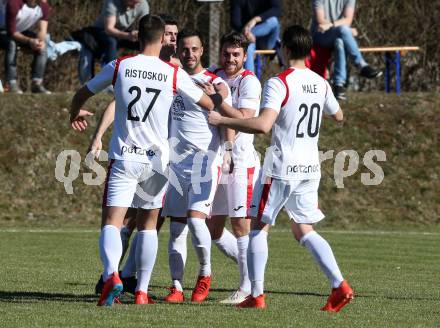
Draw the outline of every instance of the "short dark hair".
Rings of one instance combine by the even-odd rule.
[[[162,18],[156,15],[147,14],[141,18],[138,25],[139,41],[142,49],[145,45],[159,41],[162,37],[164,33],[165,29],[165,23]]]
[[[178,26],[178,22],[176,18],[173,16],[165,13],[161,13],[157,15],[165,22],[165,25],[174,25]]]
[[[245,54],[247,51],[247,47],[248,49],[249,42],[244,34],[234,31],[227,33],[222,36],[220,42],[220,49],[221,47],[222,49],[225,44],[229,44],[235,46],[239,48],[243,48]]]
[[[202,36],[200,32],[196,30],[186,29],[184,29],[178,33],[177,40],[177,42],[178,46],[180,42],[184,39],[189,37],[193,37],[195,36],[199,38],[201,42],[202,46],[204,46],[204,41]]]
[[[301,26],[297,25],[293,25],[285,29],[282,38],[283,45],[287,47],[290,51],[290,59],[302,59],[308,56],[311,50],[313,42],[312,37],[309,31]]]

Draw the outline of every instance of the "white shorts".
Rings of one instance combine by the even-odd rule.
[[[167,189],[168,181],[167,177],[151,169],[151,164],[119,160],[112,159],[109,164],[103,199],[103,205],[110,206],[139,208],[146,209],[151,209],[162,208],[164,196]]]
[[[169,184],[165,199],[164,207],[162,211],[162,216],[177,217],[187,217],[187,210],[193,210],[201,212],[209,216],[211,212],[212,204],[217,187],[220,175],[220,167],[215,164],[209,166],[209,170],[204,169],[201,175],[195,175],[191,166],[179,165],[170,164]]]
[[[250,213],[250,216],[254,217],[269,225],[274,225],[278,214],[283,206],[290,219],[297,223],[312,224],[319,222],[325,217],[318,206],[318,191],[320,179],[290,181],[267,177],[261,173],[255,186]]]
[[[232,218],[248,217],[248,211],[250,207],[255,184],[259,175],[260,167],[245,168],[235,168],[231,174],[226,174],[226,176],[222,178],[216,193],[213,204],[212,215],[220,215],[228,216]]]

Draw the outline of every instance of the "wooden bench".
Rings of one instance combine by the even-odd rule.
[[[391,67],[394,66],[395,72],[395,91],[399,96],[401,89],[401,74],[400,70],[401,66],[401,57],[410,51],[418,51],[421,49],[416,46],[391,46],[389,47],[362,47],[359,49],[361,53],[384,53],[385,57],[385,90],[388,94],[391,90]],[[319,74],[326,78],[326,68],[331,57],[328,53],[323,54],[324,60],[314,67],[313,58],[316,58],[321,50],[314,46],[315,52],[312,48],[312,58],[307,60],[308,67],[314,70]],[[258,78],[261,78],[263,63],[263,56],[276,54],[274,50],[256,50],[256,74]]]
[[[392,46],[388,47],[362,47],[359,49],[361,53],[385,53],[385,90],[388,94],[391,89],[390,84],[391,80],[390,75],[391,70],[391,66],[394,66],[395,72],[395,90],[396,94],[400,95],[401,87],[401,57],[405,55],[408,51],[418,51],[421,49],[416,46]]]

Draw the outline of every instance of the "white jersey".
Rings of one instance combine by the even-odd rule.
[[[193,156],[199,152],[205,154],[210,152],[214,161],[218,163],[221,152],[221,147],[223,140],[219,128],[209,124],[207,118],[208,114],[208,110],[204,109],[195,103],[192,98],[182,95],[177,95],[174,100],[171,109],[170,136],[170,144],[173,148],[171,158],[171,162],[180,162],[182,158],[187,158],[191,162]],[[222,79],[206,70],[190,76],[193,81],[202,83],[209,82],[216,84],[221,82],[226,84]],[[230,95],[224,100],[231,105],[231,99]]]
[[[109,149],[109,156],[113,159],[147,163],[151,163],[154,169],[164,171],[169,161],[168,128],[169,113],[175,92],[182,95],[194,102],[198,102],[201,98],[203,93],[192,81],[188,74],[177,66],[165,62],[154,56],[147,56],[140,54],[136,56],[124,57],[113,61],[106,65],[98,75],[86,84],[92,93],[97,93],[113,83],[116,103],[115,121]]]
[[[246,70],[232,78],[228,78],[223,69],[216,69],[213,72],[225,80],[231,89],[232,97],[232,107],[238,109],[243,108],[255,110],[254,117],[258,116],[260,107],[261,89],[261,83],[252,71]],[[245,168],[252,167],[259,165],[259,159],[257,155],[253,143],[255,135],[237,131],[234,142],[232,153],[232,158],[234,163],[234,167],[240,168],[243,167]]]
[[[308,69],[289,68],[279,75],[268,80],[264,86],[262,108],[273,109],[279,114],[273,126],[272,133],[271,145],[266,153],[263,170],[266,175],[283,180],[296,180],[319,179],[321,175],[318,146],[319,131],[323,112],[333,116],[339,109],[339,105],[328,83],[322,77]]]

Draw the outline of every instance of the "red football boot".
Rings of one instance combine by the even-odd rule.
[[[241,308],[253,308],[262,309],[266,308],[265,299],[265,294],[262,294],[254,298],[252,295],[250,295],[242,302],[236,305],[236,307]]]
[[[331,312],[338,312],[347,304],[353,299],[354,293],[352,289],[346,281],[344,280],[338,288],[333,288],[331,294],[328,299],[326,305],[320,310]]]
[[[166,296],[164,300],[167,302],[174,303],[180,303],[184,301],[184,296],[183,292],[179,291],[176,287],[171,287],[170,290],[169,294]]]
[[[201,303],[207,298],[211,284],[211,276],[199,276],[197,280],[196,285],[192,293],[191,301]]]
[[[123,285],[121,280],[117,272],[114,272],[105,282],[102,291],[97,305],[100,306],[112,306],[114,302],[115,298],[118,298],[123,289]]]
[[[148,294],[142,291],[136,291],[135,294],[134,304],[140,305],[147,304],[155,304],[155,303],[148,295]]]

